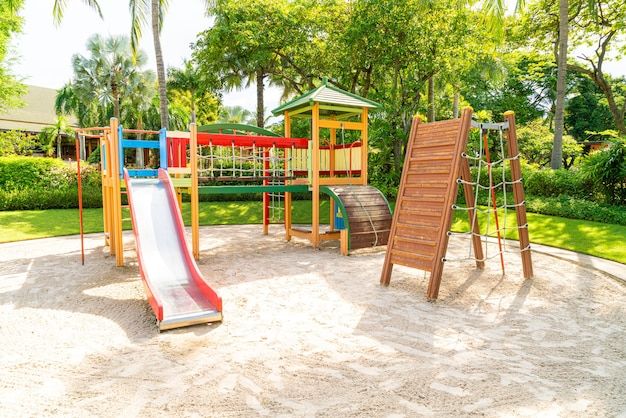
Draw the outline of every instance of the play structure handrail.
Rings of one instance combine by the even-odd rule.
[[[124,171],[125,149],[129,148],[140,149],[159,149],[159,168],[167,169],[168,165],[167,156],[167,130],[164,128],[159,131],[151,131],[132,129],[124,129],[122,125],[118,125],[118,134],[119,146],[118,144],[120,178],[124,177]],[[159,140],[133,140],[124,138],[123,133],[148,134],[159,135]],[[157,171],[153,169],[132,169],[127,171],[131,177],[140,176],[149,177],[158,175]]]
[[[289,138],[275,137],[256,135],[248,135],[226,134],[198,132],[198,145],[229,146],[244,146],[249,147],[253,146],[260,147],[291,148],[302,149],[307,149],[309,140],[306,138]],[[188,138],[180,138],[174,135],[168,137],[169,140],[178,139],[188,140]]]

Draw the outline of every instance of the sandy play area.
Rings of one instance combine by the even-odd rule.
[[[272,228],[270,236],[261,235],[259,226],[202,228],[200,269],[224,299],[224,322],[158,333],[138,273],[131,235],[126,235],[128,267],[119,268],[103,253],[101,234],[87,237],[87,265],[79,266],[78,237],[55,238],[0,245],[0,416],[175,416],[190,417],[213,416],[455,416],[471,414],[493,416],[626,416],[626,285],[581,265],[535,253],[535,280],[522,280],[518,254],[509,254],[507,277],[501,277],[498,260],[492,260],[484,272],[474,270],[471,263],[447,264],[438,303],[428,303],[424,296],[427,283],[423,272],[396,267],[390,289],[377,285],[385,249],[369,250],[342,258],[336,248],[311,249],[303,241],[283,242],[280,226]],[[453,251],[465,250],[464,242],[452,241]]]

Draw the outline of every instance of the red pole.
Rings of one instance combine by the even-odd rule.
[[[79,135],[77,132],[75,135],[76,161],[77,161],[77,180],[78,194],[79,216],[79,228],[80,232],[81,252],[81,264],[84,265],[85,258],[84,251],[84,240],[83,217],[83,210],[82,187],[82,179],[80,163],[80,146]]]

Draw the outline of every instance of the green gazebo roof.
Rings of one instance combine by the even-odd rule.
[[[321,103],[338,106],[344,108],[377,108],[381,106],[378,103],[341,89],[333,85],[329,85],[325,78],[320,86],[305,93],[283,104],[271,112],[276,116],[286,111],[291,111],[312,105],[314,103]]]

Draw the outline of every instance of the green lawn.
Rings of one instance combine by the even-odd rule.
[[[558,247],[626,263],[626,246],[622,243],[626,235],[626,226],[607,224],[529,213],[530,237],[532,242]],[[63,235],[78,234],[78,211],[70,209],[14,211],[0,212],[0,242],[6,242]],[[262,217],[260,202],[201,202],[200,225],[243,224],[260,224]],[[84,216],[86,233],[98,232],[102,230],[102,209],[85,209]],[[294,201],[294,223],[310,223],[310,201]],[[457,213],[453,225],[453,230],[468,230],[468,222],[463,213]],[[321,210],[322,222],[328,222],[328,201],[322,201]],[[508,226],[515,226],[515,211],[509,211],[507,221]],[[183,206],[183,217],[188,223],[190,207],[186,202]],[[128,213],[124,211],[125,229],[131,228]],[[516,238],[516,231],[512,230],[506,235],[511,238]]]

